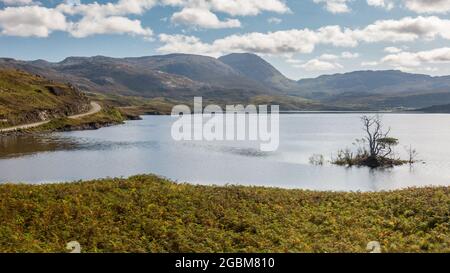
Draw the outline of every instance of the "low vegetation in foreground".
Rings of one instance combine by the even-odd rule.
[[[6,184],[0,186],[0,252],[65,252],[66,243],[75,240],[80,242],[84,252],[364,252],[369,241],[380,241],[383,252],[450,252],[450,188],[427,188],[375,193],[349,193],[319,192],[256,187],[228,186],[222,187],[179,184],[151,175],[145,175],[122,179],[108,179],[95,181],[63,184],[33,185]]]

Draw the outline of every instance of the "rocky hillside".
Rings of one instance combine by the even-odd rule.
[[[89,102],[86,96],[70,85],[55,82],[47,79],[41,76],[34,75],[20,70],[10,69],[0,69],[0,127],[6,127],[12,125],[41,121],[51,118],[56,118],[86,111],[89,109]]]
[[[244,53],[234,53],[219,58],[220,61],[228,65],[237,71],[241,73],[247,77],[254,80],[275,91],[287,91],[292,92],[299,91],[298,83],[286,77],[279,71],[269,63],[260,57],[254,54]]]
[[[162,97],[179,99],[191,98],[196,95],[219,99],[224,98],[248,98],[256,94],[267,94],[268,90],[262,85],[252,79],[246,77],[229,66],[214,58],[202,56],[182,54],[172,54],[172,55],[135,58],[113,58],[101,56],[91,57],[70,57],[58,63],[52,63],[41,60],[29,62],[10,59],[0,59],[0,67],[16,68],[44,76],[55,81],[69,82],[84,91],[133,96],[141,96],[149,98]]]
[[[450,103],[450,77],[435,77],[392,70],[380,71],[357,71],[349,73],[322,76],[312,79],[304,79],[297,82],[286,77],[269,63],[257,55],[244,53],[237,53],[217,58],[187,54],[175,54],[129,58],[114,58],[101,56],[89,57],[70,57],[60,62],[48,62],[43,60],[23,61],[5,58],[0,58],[0,68],[19,69],[56,81],[69,83],[82,91],[100,93],[111,95],[120,95],[150,98],[162,98],[184,102],[191,102],[194,96],[201,96],[208,101],[225,104],[250,102],[262,97],[266,100],[285,105],[281,110],[300,110],[353,109],[377,110],[428,107],[433,105]]]
[[[258,81],[252,78],[251,78],[218,59],[206,56],[187,54],[168,54],[170,55],[155,56],[136,58],[127,58],[123,60],[137,66],[144,70],[152,70],[161,71],[175,75],[186,77],[194,81],[203,83],[213,88],[218,87],[226,89],[243,89],[260,90],[266,92],[268,92],[267,88]]]

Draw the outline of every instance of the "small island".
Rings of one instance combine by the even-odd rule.
[[[411,165],[417,162],[417,151],[410,146],[407,149],[408,155],[408,159],[402,159],[396,155],[393,148],[399,145],[399,139],[390,136],[391,129],[384,130],[381,118],[379,115],[372,116],[362,115],[361,120],[363,125],[363,129],[365,133],[365,137],[356,140],[353,144],[356,147],[356,151],[348,148],[338,151],[337,156],[331,159],[331,163],[336,165],[349,167],[356,166],[363,167],[361,166],[369,167],[373,169],[378,168],[389,168],[406,164],[410,164]],[[308,159],[312,165],[323,165],[325,160],[323,155],[315,154]]]

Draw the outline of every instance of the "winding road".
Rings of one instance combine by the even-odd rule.
[[[85,117],[88,116],[95,114],[101,111],[102,109],[102,108],[99,104],[95,102],[91,102],[91,108],[88,112],[80,114],[68,116],[69,119],[80,119]]]
[[[0,129],[0,133],[3,133],[10,132],[23,129],[27,129],[37,127],[48,123],[52,120],[48,120],[44,121],[33,123],[15,126],[2,129]],[[90,102],[91,108],[88,112],[80,114],[68,116],[67,118],[72,119],[80,119],[97,113],[101,111],[102,107],[96,102]]]

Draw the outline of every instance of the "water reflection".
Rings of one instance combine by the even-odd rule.
[[[81,151],[83,150],[100,151],[116,149],[126,149],[132,147],[140,147],[144,149],[157,147],[159,144],[155,141],[139,141],[135,142],[119,141],[106,141],[86,139],[82,138],[66,137],[56,134],[40,134],[38,135],[23,135],[0,137],[0,158],[10,158],[19,157],[36,154],[43,152],[68,151],[75,150]]]
[[[385,125],[392,127],[392,136],[397,137],[402,145],[412,145],[419,153],[419,158],[427,164],[406,165],[392,169],[372,170],[365,168],[347,168],[326,164],[322,166],[313,166],[309,164],[309,157],[314,154],[321,154],[328,159],[340,149],[351,147],[351,143],[362,135],[359,114],[296,114],[280,116],[280,146],[278,151],[267,153],[259,151],[259,143],[245,142],[174,142],[170,136],[172,119],[164,116],[148,116],[140,121],[130,121],[123,125],[92,131],[66,132],[49,135],[0,137],[0,182],[22,181],[33,183],[70,181],[112,177],[128,176],[144,173],[155,173],[178,181],[202,184],[231,184],[256,185],[317,190],[358,191],[377,191],[429,185],[450,185],[450,115],[415,115],[387,114],[383,116]],[[400,156],[406,157],[403,147],[399,147],[398,152]]]
[[[225,142],[215,142],[210,143],[194,142],[183,142],[183,146],[190,148],[201,149],[205,151],[225,154],[240,155],[238,156],[252,157],[256,158],[261,157],[267,157],[274,154],[276,152],[265,152],[260,150],[259,147],[245,147],[240,143],[241,146],[227,146]],[[247,145],[251,145],[251,142],[246,142]]]
[[[18,157],[47,151],[51,151],[68,150],[75,149],[79,146],[77,141],[69,138],[59,137],[51,135],[32,135],[22,136],[12,135],[10,136],[6,136],[0,137],[0,158],[7,158]]]

